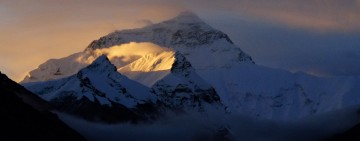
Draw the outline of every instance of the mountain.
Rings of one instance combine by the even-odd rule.
[[[183,54],[192,64],[195,69],[218,68],[223,68],[230,67],[234,64],[253,64],[251,57],[244,52],[232,42],[228,36],[224,33],[211,27],[201,20],[196,14],[189,12],[184,12],[174,18],[166,21],[141,28],[135,29],[116,31],[100,38],[100,39],[94,41],[82,52],[76,53],[67,57],[58,59],[52,59],[42,64],[36,69],[30,72],[21,83],[44,81],[66,77],[74,74],[82,68],[89,64],[96,58],[99,56],[99,50],[134,42],[140,43],[145,42],[149,42],[165,48],[170,48]],[[110,59],[118,68],[127,64],[130,62],[124,62],[122,58],[130,58],[130,60],[134,61],[139,58],[132,56],[123,55],[118,57],[117,59]]]
[[[33,140],[60,140],[77,140],[81,141],[85,139],[80,135],[61,121],[59,120],[57,116],[49,112],[50,108],[49,104],[26,89],[20,85],[6,77],[6,75],[0,73],[0,109],[2,116],[0,116],[1,131],[0,136],[0,140],[20,140],[25,138]]]
[[[98,58],[90,65],[82,69],[76,74],[62,79],[45,82],[36,82],[24,84],[24,86],[44,99],[50,102],[59,110],[68,113],[82,117],[89,120],[110,122],[127,121],[135,122],[139,120],[147,120],[151,118],[146,116],[146,113],[153,115],[157,112],[155,108],[156,98],[154,94],[150,93],[150,89],[138,83],[131,80],[117,72],[115,66],[111,64],[107,57],[104,55]]]
[[[155,85],[169,83],[171,92],[176,84],[172,84],[172,81],[165,79],[177,80],[172,70],[173,53],[178,52],[186,58],[198,75],[209,85],[214,88],[222,103],[229,111],[263,119],[286,120],[293,120],[350,106],[360,104],[360,77],[344,77],[322,78],[301,73],[293,73],[283,70],[270,68],[255,64],[250,57],[231,41],[226,34],[209,26],[193,13],[185,12],[173,18],[160,23],[150,25],[142,28],[116,31],[102,37],[94,41],[82,52],[58,59],[52,59],[42,64],[25,78],[21,83],[45,81],[67,77],[76,74],[80,69],[85,67],[103,54],[107,55],[112,63],[117,67],[117,71],[131,79],[156,90]],[[186,89],[194,90],[194,85],[185,85]],[[181,84],[187,84],[188,80],[184,78]]]
[[[171,107],[171,109],[176,109],[183,110],[187,112],[206,112],[209,110],[217,110],[217,109],[225,111],[225,107],[221,103],[220,98],[217,94],[214,88],[202,79],[195,71],[190,64],[183,55],[177,52],[174,56],[175,60],[172,65],[171,72],[162,79],[156,82],[152,88],[155,92],[165,104]]]

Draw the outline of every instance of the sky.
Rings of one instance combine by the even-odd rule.
[[[360,75],[360,0],[275,0],[269,1],[261,0],[142,0],[15,0],[0,0],[0,71],[19,82],[31,70],[51,58],[60,58],[84,50],[91,41],[116,30],[142,27],[149,24],[160,22],[175,16],[182,11],[192,11],[210,25],[224,32],[243,50],[253,57],[254,61],[258,64],[274,68],[279,68],[289,70],[293,72],[300,71],[320,76],[347,76]]]

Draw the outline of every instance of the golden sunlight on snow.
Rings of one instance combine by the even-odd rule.
[[[169,70],[174,62],[174,56],[173,56],[175,52],[170,49],[162,47],[152,43],[146,42],[142,43],[130,42],[132,43],[125,44],[118,46],[114,46],[110,48],[100,49],[96,50],[96,54],[106,54],[111,61],[119,68],[119,70],[126,71],[124,70],[131,71],[136,71],[147,72],[152,71]]]
[[[101,49],[97,50],[99,51],[103,54],[106,54],[110,60],[114,58],[114,57],[129,56],[140,56],[138,57],[144,56],[148,54],[156,54],[160,53],[164,51],[170,51],[170,49],[164,48],[152,43],[148,42],[137,43],[135,42],[130,42],[132,43],[124,44],[123,44],[119,46],[114,46],[110,48]]]

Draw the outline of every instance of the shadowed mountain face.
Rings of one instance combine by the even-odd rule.
[[[225,109],[221,102],[220,98],[217,94],[213,87],[206,82],[197,74],[195,70],[182,54],[177,51],[174,57],[176,58],[173,64],[171,69],[171,73],[167,75],[162,79],[156,82],[152,88],[154,91],[166,105],[173,108],[188,111],[206,112],[211,109],[212,110],[217,109],[221,111],[225,111]]]
[[[82,136],[69,127],[61,121],[59,120],[57,116],[49,112],[50,106],[44,101],[4,75],[5,74],[0,73],[0,110],[1,114],[0,119],[0,140],[18,140],[26,138],[27,139],[60,141],[67,140],[75,140],[80,141],[85,140]]]

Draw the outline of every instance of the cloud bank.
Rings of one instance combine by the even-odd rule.
[[[157,141],[161,140],[182,141],[209,140],[216,134],[223,129],[227,129],[230,133],[225,135],[235,141],[305,141],[318,141],[344,131],[358,123],[358,106],[320,115],[306,118],[298,121],[271,121],[258,119],[254,119],[241,115],[231,114],[233,115],[227,115],[212,113],[206,116],[192,115],[184,115],[161,120],[153,123],[137,124],[130,124],[126,123],[109,125],[105,124],[88,122],[65,114],[59,114],[60,119],[91,141],[101,141],[105,139],[109,141],[116,141],[120,140],[133,141]]]

